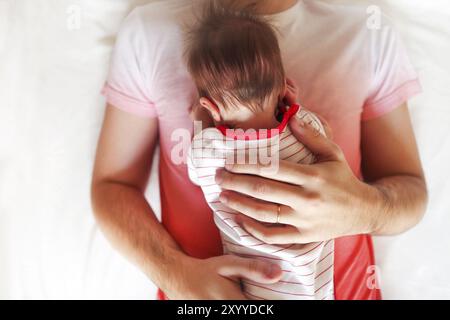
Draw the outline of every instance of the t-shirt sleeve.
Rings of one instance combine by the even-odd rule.
[[[365,102],[362,114],[362,120],[365,121],[379,117],[390,112],[409,100],[413,96],[421,92],[421,86],[417,75],[407,55],[404,47],[400,39],[391,26],[387,25],[378,30],[372,30],[370,34],[371,38],[370,43],[370,58],[372,70],[372,80],[368,98]]]
[[[106,82],[101,93],[106,97],[107,102],[120,109],[133,114],[144,117],[157,117],[155,107],[150,98],[150,81],[148,75],[151,71],[145,69],[150,67],[144,60],[146,50],[145,45],[145,35],[143,26],[136,9],[126,18],[121,27],[118,34],[111,58],[109,71]]]

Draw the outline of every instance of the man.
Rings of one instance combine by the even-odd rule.
[[[367,28],[364,8],[333,5],[318,1],[222,0],[223,4],[239,8],[250,7],[258,14],[269,15],[280,32],[280,43],[287,74],[300,87],[300,98],[303,104],[323,117],[332,129],[334,142],[317,136],[306,126],[294,123],[290,127],[301,141],[317,154],[320,161],[306,172],[303,167],[281,166],[277,177],[259,177],[239,174],[247,172],[258,176],[258,168],[230,168],[230,172],[220,172],[216,180],[226,189],[222,199],[246,215],[243,224],[251,233],[274,243],[315,241],[335,238],[335,298],[340,299],[379,299],[381,294],[377,287],[369,284],[374,263],[370,234],[394,234],[407,230],[419,221],[425,209],[427,193],[406,103],[409,98],[420,91],[420,85],[398,39],[384,19],[381,29],[371,30]],[[189,109],[197,98],[194,86],[187,72],[183,58],[184,25],[193,22],[192,1],[174,0],[155,3],[137,9],[127,18],[119,34],[104,92],[108,103],[98,147],[92,186],[92,201],[97,220],[112,244],[140,268],[171,299],[244,299],[239,286],[233,279],[244,277],[260,283],[277,282],[280,277],[280,270],[267,262],[221,255],[222,251],[219,234],[200,190],[189,182],[186,165],[172,162],[174,146],[180,143],[173,134],[175,130],[185,129],[192,133],[192,122],[189,117]],[[162,225],[158,221],[143,195],[148,178],[155,145],[160,142],[160,181],[162,212]],[[289,209],[296,218],[287,231],[264,228],[259,222],[270,216],[271,206],[284,203],[289,196]],[[250,195],[261,200],[252,200],[244,195]],[[367,184],[357,180],[363,176]]]

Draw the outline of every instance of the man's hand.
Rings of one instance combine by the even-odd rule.
[[[234,165],[227,167],[227,171],[219,171],[215,181],[225,190],[221,196],[221,201],[231,208],[243,214],[238,220],[249,233],[265,242],[274,244],[297,243],[305,243],[364,233],[379,234],[395,234],[409,229],[419,221],[425,210],[427,193],[406,106],[405,106],[374,122],[365,126],[364,138],[371,141],[370,145],[364,146],[372,152],[365,151],[366,162],[372,170],[365,169],[371,179],[376,178],[371,184],[360,181],[352,172],[339,146],[329,139],[319,134],[310,126],[295,119],[290,123],[293,134],[315,154],[318,160],[315,164],[305,165],[281,161],[277,175],[264,169],[259,165]],[[278,205],[282,205],[278,219]]]
[[[291,125],[293,133],[316,155],[317,161],[314,165],[304,165],[281,160],[279,169],[276,175],[259,165],[241,165],[237,164],[227,167],[228,172],[222,172],[219,178],[220,186],[227,191],[223,192],[220,199],[229,207],[244,214],[237,219],[249,233],[262,241],[273,244],[306,243],[327,240],[348,235],[372,232],[373,212],[378,212],[381,198],[378,190],[360,181],[352,172],[340,148],[332,141],[316,132],[313,127],[295,118]],[[276,223],[277,219],[282,225],[268,225],[263,223]],[[278,217],[278,204],[282,206]],[[244,173],[254,176],[238,175]]]
[[[243,300],[247,298],[242,291],[239,279],[243,278],[264,284],[276,283],[281,277],[281,269],[276,265],[264,261],[239,257],[230,255],[216,257],[202,260],[193,258],[187,256],[181,260],[181,263],[176,265],[175,275],[172,282],[171,288],[166,289],[165,293],[171,300]]]

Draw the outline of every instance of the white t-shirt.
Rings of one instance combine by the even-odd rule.
[[[400,41],[384,16],[381,22],[381,28],[373,30],[367,27],[366,6],[336,5],[316,0],[300,0],[297,4],[282,13],[271,16],[272,21],[279,31],[279,42],[287,75],[300,87],[300,102],[311,111],[325,118],[333,130],[334,141],[341,147],[350,166],[356,175],[360,176],[361,155],[360,151],[361,121],[368,121],[388,113],[405,102],[413,95],[420,92],[420,84]],[[193,123],[189,116],[189,109],[197,98],[196,90],[183,60],[184,26],[193,20],[192,6],[204,0],[167,0],[149,4],[135,9],[124,22],[117,39],[104,92],[108,102],[118,108],[143,117],[157,117],[159,125],[160,159],[160,181],[163,224],[185,252],[193,256],[206,257],[221,253],[220,238],[200,189],[190,183],[185,164],[172,163],[171,152],[181,142],[173,134],[175,130],[185,129],[192,133]],[[360,235],[335,240],[335,282],[336,298],[356,298],[363,299],[379,296],[378,292],[366,288],[366,267],[374,264],[370,236]],[[187,210],[191,216],[183,215]],[[199,230],[206,230],[209,236]]]

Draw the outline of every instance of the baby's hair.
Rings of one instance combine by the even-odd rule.
[[[268,21],[253,14],[248,10],[242,10],[238,11],[226,8],[217,1],[211,0],[202,9],[195,25],[188,30],[185,54],[188,69],[197,87],[200,97],[206,97],[223,106],[234,106],[237,102],[248,107],[253,110],[262,110],[265,104],[283,93],[285,86],[285,75],[279,46],[275,31]]]

